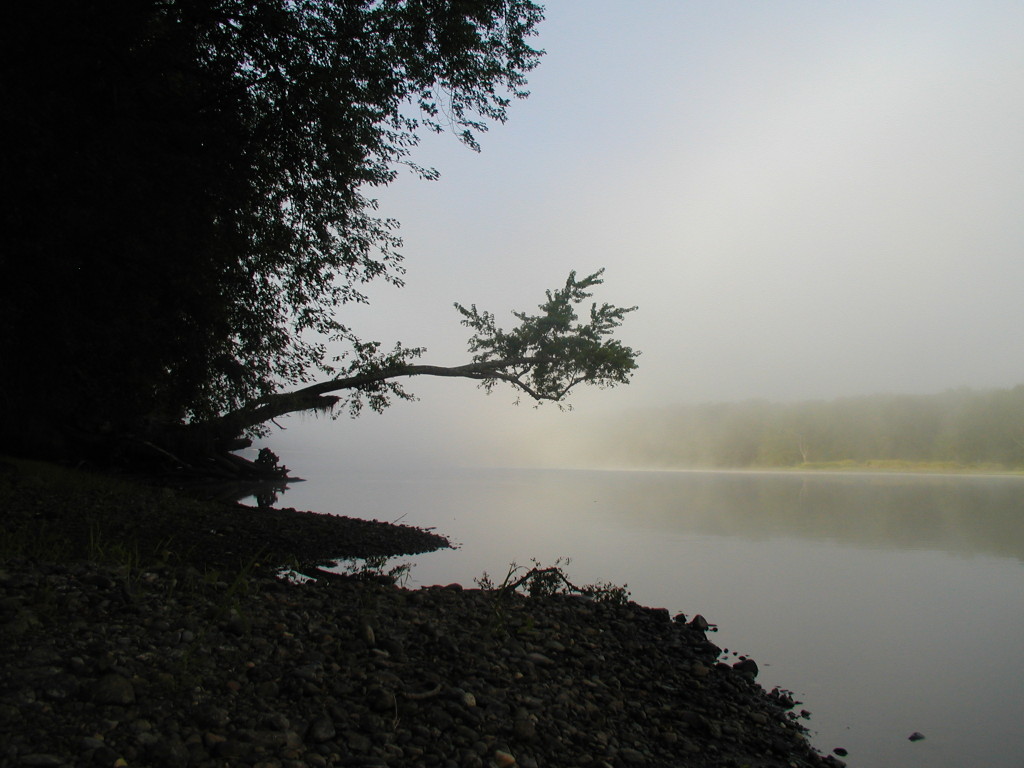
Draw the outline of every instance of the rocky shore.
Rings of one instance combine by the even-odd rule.
[[[118,564],[82,559],[49,560],[7,549],[0,566],[0,766],[365,766],[509,767],[730,766],[792,767],[842,765],[835,757],[821,757],[809,747],[787,695],[758,687],[754,661],[723,658],[700,621],[623,601],[562,594],[532,596],[451,585],[411,590],[370,577],[329,578],[301,584],[278,579],[266,565],[230,570],[180,558]],[[330,517],[337,541],[356,549],[358,530],[376,532],[371,554],[385,548],[377,525]],[[394,526],[396,555],[430,533]]]

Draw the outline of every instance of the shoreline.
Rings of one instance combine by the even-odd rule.
[[[786,692],[766,692],[757,684],[754,660],[723,661],[700,622],[630,603],[559,594],[534,597],[448,585],[410,590],[367,577],[336,577],[298,585],[274,577],[268,557],[243,563],[251,541],[277,529],[272,548],[280,555],[290,541],[307,548],[291,556],[310,564],[321,549],[346,545],[352,555],[397,554],[435,534],[399,526],[281,510],[270,515],[220,506],[204,514],[223,514],[232,530],[197,531],[192,549],[166,550],[155,561],[145,554],[148,537],[118,551],[111,529],[92,557],[47,558],[39,551],[12,552],[10,536],[0,563],[1,713],[8,727],[0,749],[0,766],[219,766],[441,766],[448,768],[665,765],[791,767],[843,765],[812,750]],[[123,506],[117,494],[83,487],[69,500],[48,483],[33,484],[21,463],[0,480],[6,515],[33,527],[78,514],[95,521],[139,514],[152,526],[164,512],[198,514],[190,502],[167,492],[133,489]],[[232,542],[216,563],[202,559],[213,544]]]

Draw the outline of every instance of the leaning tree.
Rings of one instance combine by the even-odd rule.
[[[71,451],[128,442],[219,450],[284,412],[337,405],[383,407],[391,396],[405,396],[397,379],[440,371],[413,364],[420,351],[368,342],[343,322],[343,305],[366,301],[364,286],[370,280],[403,281],[397,223],[379,215],[373,189],[389,184],[403,168],[431,180],[437,171],[417,165],[412,155],[423,131],[452,132],[473,149],[489,123],[504,121],[512,100],[526,96],[526,77],[543,53],[530,45],[543,9],[529,0],[106,0],[102,2],[6,3],[0,13],[0,122],[10,150],[0,154],[0,175],[10,190],[0,213],[6,243],[0,254],[0,449]],[[539,316],[520,316],[520,327],[502,332],[488,313],[459,308],[473,332],[473,363],[443,375],[466,375],[486,385],[506,381],[534,397],[557,399],[579,382],[609,384],[627,380],[634,354],[605,338],[627,310],[595,306],[588,322],[577,322],[571,309],[598,280],[596,274],[553,292]]]
[[[352,361],[344,374],[302,388],[265,395],[220,416],[187,425],[181,433],[199,435],[223,445],[236,444],[247,433],[259,433],[264,426],[279,416],[302,411],[336,412],[346,408],[354,416],[366,405],[381,412],[393,397],[409,400],[412,396],[402,385],[402,379],[418,376],[458,377],[476,380],[488,392],[503,382],[538,402],[549,401],[563,403],[571,391],[579,385],[606,387],[629,383],[639,353],[611,336],[633,308],[591,303],[584,318],[579,317],[579,306],[592,296],[590,288],[601,283],[602,270],[579,280],[573,271],[562,288],[548,292],[538,314],[512,313],[519,323],[509,331],[500,328],[493,313],[455,304],[464,325],[474,331],[468,343],[473,362],[458,366],[439,366],[413,363],[425,350],[398,347],[386,355],[380,355],[378,343],[363,345],[365,356]]]

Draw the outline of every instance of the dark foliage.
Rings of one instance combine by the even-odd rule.
[[[4,414],[0,434],[8,447],[52,447],[58,439],[93,439],[215,417],[275,391],[282,385],[353,374],[385,358],[338,320],[338,306],[365,300],[360,288],[369,279],[401,281],[396,223],[377,216],[372,188],[389,183],[404,164],[428,179],[437,174],[412,163],[410,156],[421,130],[453,131],[472,147],[487,121],[502,121],[511,99],[524,96],[525,76],[540,56],[528,43],[542,10],[526,0],[106,0],[100,2],[10,3],[0,13],[2,127],[8,143],[0,169],[8,193],[2,216],[4,243],[0,272],[0,401]],[[324,341],[347,341],[353,353],[336,361],[326,359]]]
[[[392,398],[413,399],[400,380],[418,375],[475,379],[488,393],[501,382],[539,402],[550,401],[561,403],[576,386],[585,385],[605,388],[628,383],[634,373],[639,352],[610,337],[620,326],[625,316],[637,307],[623,308],[608,304],[591,304],[588,323],[579,322],[578,306],[592,296],[589,289],[602,283],[601,270],[580,280],[571,272],[563,289],[549,292],[539,315],[513,312],[519,323],[511,332],[498,327],[493,314],[455,304],[463,318],[463,324],[475,331],[468,344],[474,361],[460,366],[436,366],[411,363],[423,350],[401,350],[385,355],[377,354],[375,345],[360,345],[360,350],[371,350],[355,374],[339,376],[295,390],[267,395],[222,415],[195,425],[190,431],[222,444],[284,414],[307,410],[332,411],[345,407],[355,416],[366,406],[378,412],[389,406]]]

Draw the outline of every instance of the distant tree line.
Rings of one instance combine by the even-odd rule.
[[[979,391],[963,388],[932,395],[876,395],[832,400],[779,403],[757,400],[738,403],[715,403],[664,408],[631,415],[629,422],[615,429],[612,444],[603,444],[604,459],[631,466],[764,468],[841,463],[873,464],[920,463],[1015,468],[1024,466],[1024,384],[1010,389]]]

